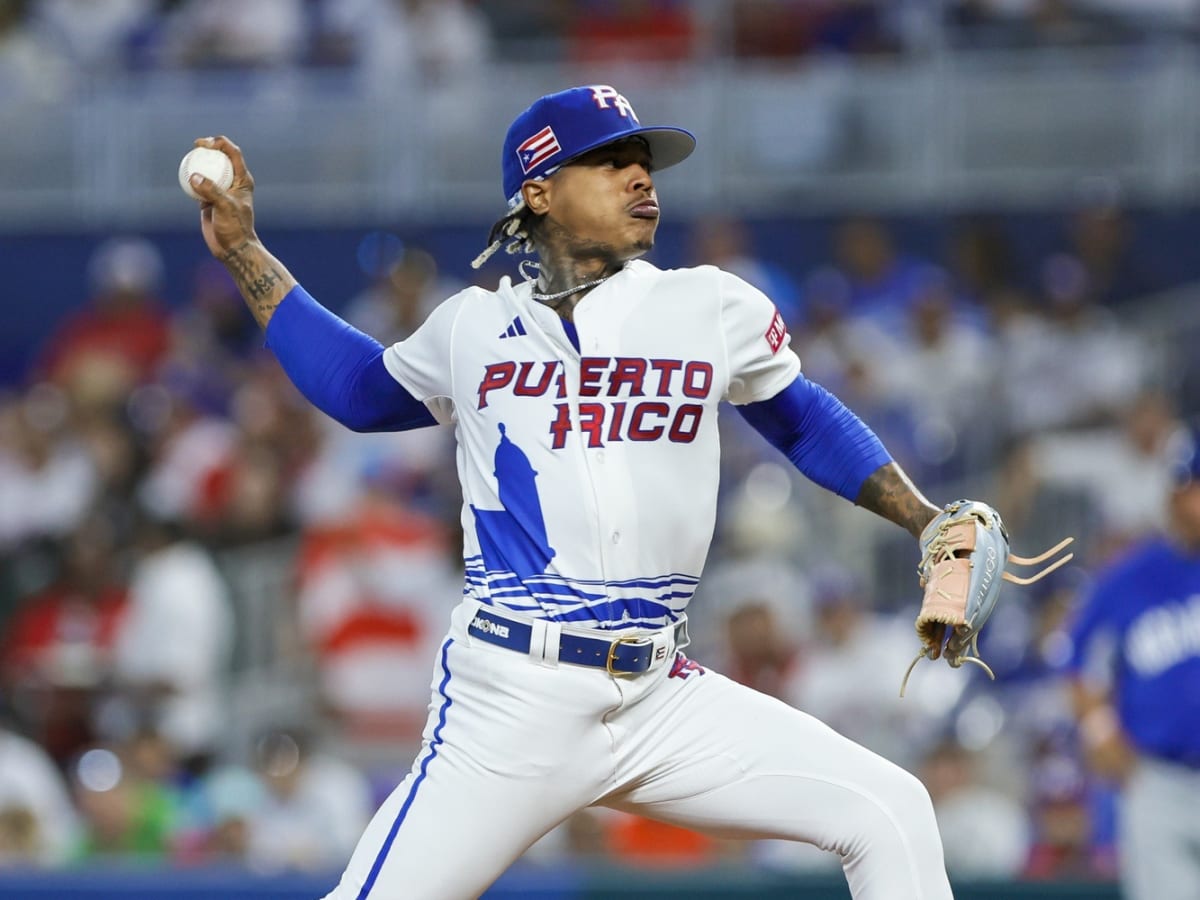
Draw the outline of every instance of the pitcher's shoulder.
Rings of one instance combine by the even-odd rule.
[[[691,287],[704,286],[719,288],[722,283],[734,276],[712,265],[704,265],[663,269],[641,260],[629,263],[630,271],[635,277],[654,280],[663,285],[686,285]]]
[[[443,314],[457,315],[495,306],[502,292],[503,288],[492,290],[479,286],[472,285],[466,287],[451,295],[438,304],[437,311]]]

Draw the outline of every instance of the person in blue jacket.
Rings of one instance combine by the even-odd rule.
[[[1168,502],[1168,530],[1135,546],[1099,574],[1077,610],[1071,630],[1072,650],[1067,666],[1085,754],[1093,770],[1120,785],[1118,838],[1122,884],[1129,900],[1195,900],[1200,897],[1200,432],[1192,429],[1182,443]]]

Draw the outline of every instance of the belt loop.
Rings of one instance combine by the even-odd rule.
[[[465,615],[464,629],[468,628],[480,610],[484,606],[481,602],[474,598],[469,596],[464,596],[462,605]]]
[[[541,619],[530,620],[531,629],[529,655],[532,662],[546,667],[557,668],[559,661],[559,643],[561,632],[561,624]]]
[[[675,644],[674,649],[680,651],[690,645],[690,635],[688,629],[688,620],[684,614],[674,627]]]
[[[562,628],[561,622],[544,621],[545,627],[544,647],[540,664],[547,667],[554,668],[559,667],[560,643]]]
[[[533,663],[543,664],[546,653],[546,643],[547,621],[539,619],[535,619],[530,622],[531,629],[529,649],[528,654]]]

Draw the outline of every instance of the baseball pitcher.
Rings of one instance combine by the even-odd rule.
[[[510,126],[501,155],[505,210],[477,264],[501,249],[536,255],[493,291],[473,286],[443,302],[411,337],[386,349],[321,307],[255,236],[251,178],[239,148],[223,136],[195,142],[230,155],[236,177],[227,190],[195,175],[204,240],[232,274],[284,369],[312,403],[353,430],[378,432],[445,424],[456,430],[466,585],[434,664],[424,746],[409,773],[373,817],[331,898],[338,900],[458,900],[477,896],[537,839],[581,808],[602,804],[719,836],[803,840],[838,854],[857,900],[943,900],[951,896],[930,799],[918,779],[804,714],[687,659],[686,610],[702,572],[714,526],[718,473],[718,408],[727,400],[814,482],[920,536],[929,610],[921,624],[922,656],[962,663],[995,598],[1007,558],[1007,539],[994,509],[965,501],[941,511],[915,489],[870,429],[832,395],[803,376],[783,319],[766,295],[713,266],[665,271],[638,259],[652,248],[661,210],[653,175],[690,155],[696,139],[683,128],[642,126],[630,102],[610,86],[576,87],[537,99]]]

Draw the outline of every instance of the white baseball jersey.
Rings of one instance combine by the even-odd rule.
[[[573,311],[580,349],[575,349],[557,313],[532,299],[532,283],[513,286],[506,276],[494,293],[473,286],[441,304],[415,334],[385,351],[389,372],[442,422],[454,422],[457,432],[467,597],[525,615],[602,629],[652,629],[678,620],[693,594],[713,535],[720,458],[716,408],[722,399],[740,405],[773,397],[797,377],[801,363],[789,348],[785,322],[767,297],[739,278],[710,266],[665,271],[637,260],[591,291]]]
[[[592,291],[574,309],[579,351],[556,313],[531,298],[532,287],[503,281],[495,293],[472,287],[445,302],[411,338],[385,351],[387,368],[406,389],[457,430],[467,571],[464,602],[455,609],[430,682],[431,700],[420,755],[367,827],[330,900],[448,900],[478,896],[533,842],[583,807],[608,806],[725,837],[801,839],[840,855],[855,900],[951,899],[930,797],[916,778],[793,708],[704,668],[678,651],[676,628],[701,572],[714,526],[718,473],[717,405],[770,399],[794,380],[800,370],[781,318],[766,297],[739,279],[709,267],[667,271],[636,261]],[[665,652],[640,674],[624,674],[598,663],[571,665],[564,644],[579,629],[620,631],[609,638],[584,637],[613,653],[636,627]],[[534,617],[527,642],[510,640],[521,617]]]

